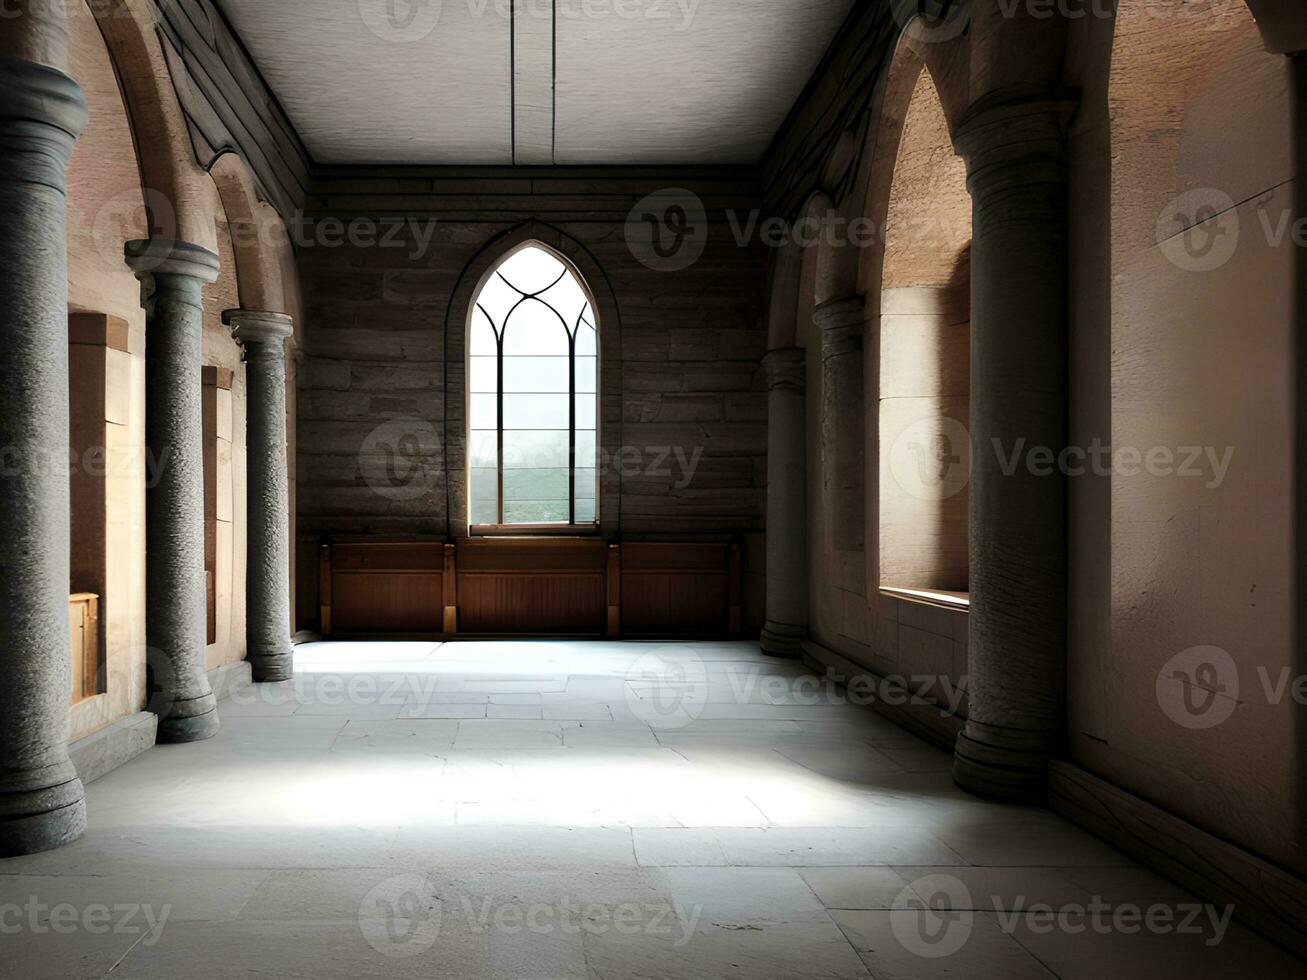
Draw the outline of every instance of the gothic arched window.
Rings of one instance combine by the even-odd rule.
[[[589,291],[572,267],[541,246],[529,245],[511,253],[490,273],[474,301],[469,327],[469,522],[474,528],[591,527],[597,522],[597,471],[598,349],[597,323]]]

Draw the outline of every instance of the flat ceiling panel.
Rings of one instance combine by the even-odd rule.
[[[480,0],[221,0],[224,10],[315,159],[323,163],[506,164],[512,161],[510,30],[506,3]]]
[[[314,157],[320,163],[394,164],[751,164],[759,160],[853,6],[849,0],[218,0]],[[512,4],[519,14],[513,31]]]
[[[853,0],[646,0],[595,4],[608,15],[584,15],[584,0],[560,0],[557,35],[557,109],[556,162],[562,164],[757,163],[806,84],[853,5]],[[577,15],[563,16],[563,4],[570,2]]]

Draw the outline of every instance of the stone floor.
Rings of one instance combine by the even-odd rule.
[[[235,978],[588,978],[955,977],[971,979],[1303,977],[1305,966],[1173,885],[1045,811],[985,804],[951,785],[948,756],[808,679],[797,664],[768,660],[747,644],[530,643],[320,643],[297,648],[297,681],[245,690],[223,705],[223,731],[209,743],[158,747],[89,787],[90,832],[62,851],[0,862],[0,977]]]

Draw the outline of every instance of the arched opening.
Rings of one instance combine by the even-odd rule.
[[[965,163],[955,154],[944,109],[928,68],[920,67],[905,114],[890,188],[885,225],[885,248],[880,289],[880,509],[880,582],[883,589],[929,594],[960,601],[968,591],[968,514],[970,366],[970,275],[971,201],[966,185]]]
[[[473,301],[467,323],[468,515],[473,530],[594,527],[598,521],[599,332],[594,299],[579,272],[563,257],[536,240],[512,250],[484,276]]]

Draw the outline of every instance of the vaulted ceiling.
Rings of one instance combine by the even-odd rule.
[[[316,160],[321,163],[437,164],[747,164],[757,162],[818,64],[856,0],[220,0],[222,7]]]

